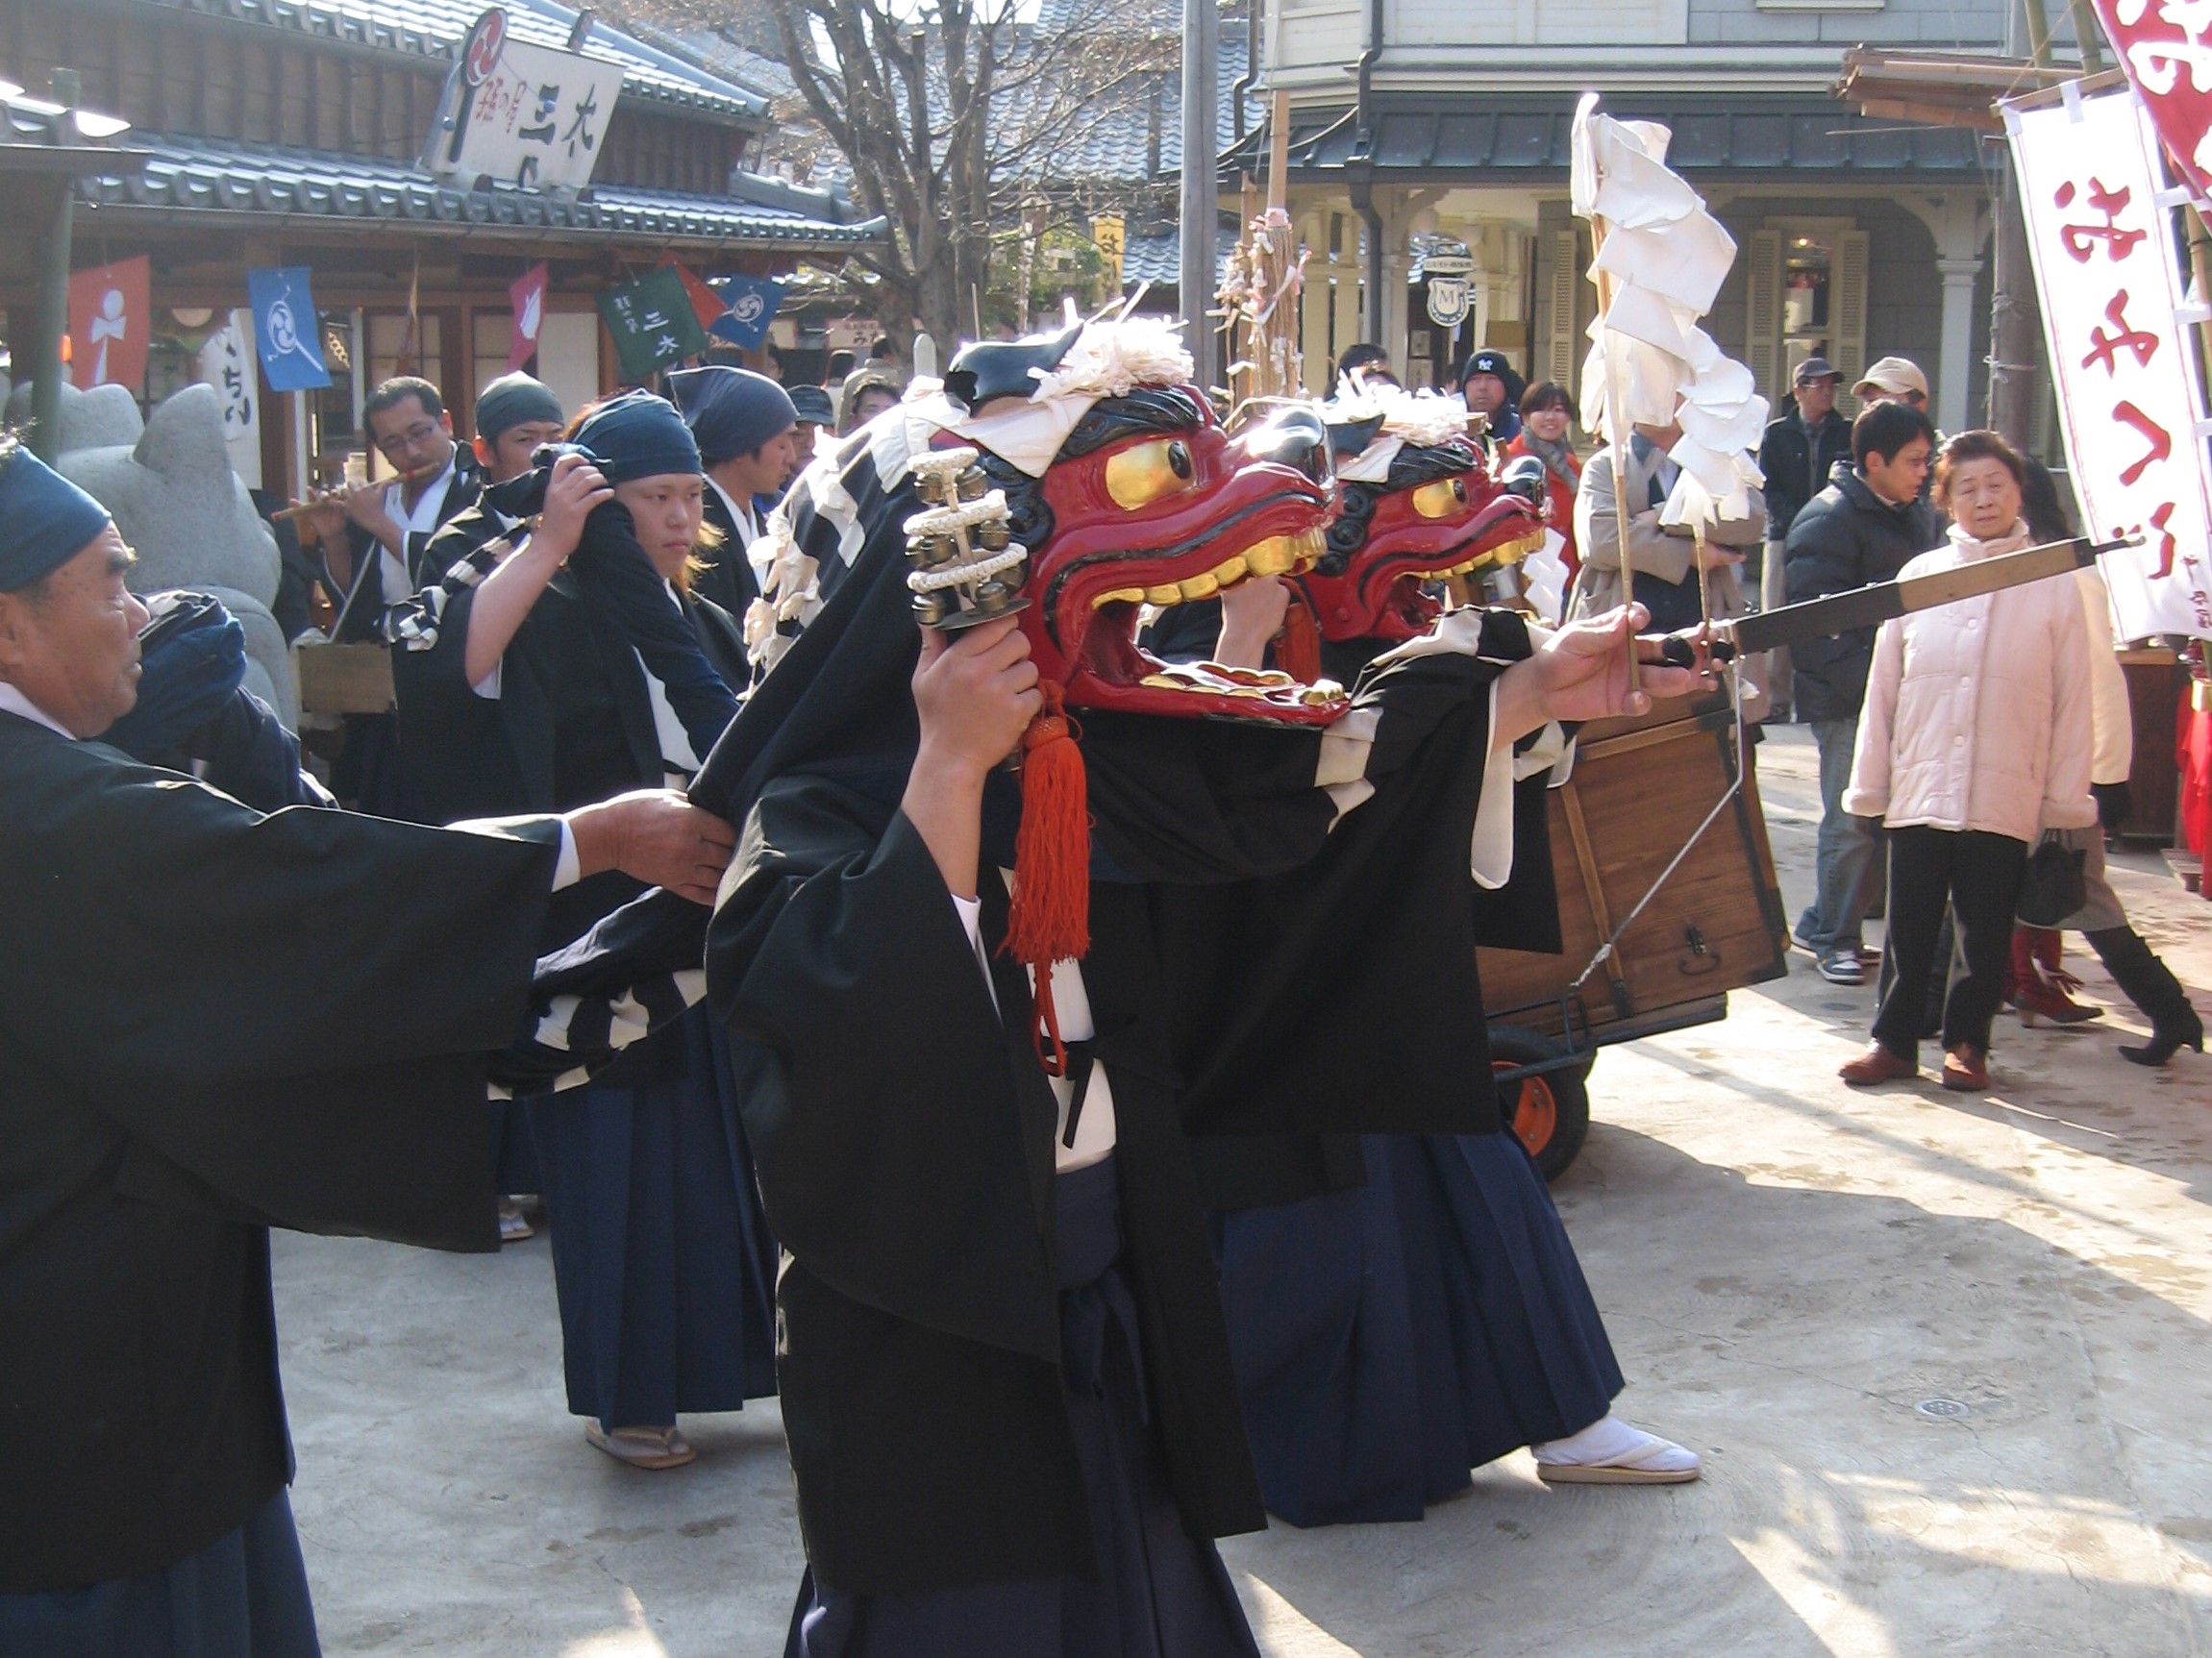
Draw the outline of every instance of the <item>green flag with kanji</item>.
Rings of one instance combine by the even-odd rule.
[[[599,295],[596,304],[614,343],[623,379],[636,383],[648,381],[655,372],[705,352],[708,343],[677,268],[668,265]]]

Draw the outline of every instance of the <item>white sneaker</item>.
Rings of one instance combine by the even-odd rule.
[[[1702,1464],[1697,1454],[1673,1442],[1639,1430],[1608,1415],[1572,1437],[1533,1447],[1539,1476],[1548,1483],[1632,1484],[1685,1484],[1700,1477]]]

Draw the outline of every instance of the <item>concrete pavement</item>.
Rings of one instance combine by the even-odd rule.
[[[1270,1658],[1491,1654],[1899,1658],[1926,1653],[2174,1655],[2212,1653],[2212,1059],[2184,1053],[2157,1075],[2120,1062],[2116,1035],[2143,1028],[2077,940],[2069,963],[2115,1017],[2063,1033],[2001,1019],[1989,1095],[1948,1095],[1929,1082],[1854,1094],[1832,1072],[1863,1040],[1874,991],[1827,985],[1799,953],[1789,979],[1735,996],[1727,1022],[1603,1052],[1591,1080],[1597,1122],[1581,1159],[1554,1189],[1631,1382],[1619,1412],[1704,1452],[1704,1481],[1663,1491],[1542,1487],[1525,1452],[1477,1472],[1475,1489],[1415,1525],[1269,1532],[1224,1546]],[[549,1255],[542,1238],[492,1257],[444,1257],[369,1243],[278,1237],[277,1295],[300,1473],[294,1497],[329,1653],[436,1652],[451,1658],[748,1658],[778,1653],[801,1561],[774,1404],[684,1423],[703,1454],[687,1471],[641,1475],[588,1448],[563,1408]],[[2112,875],[2139,928],[2212,1010],[2212,907],[2180,893],[2152,857],[2127,856]],[[1791,914],[1808,895],[1817,802],[1811,744],[1797,728],[1763,745],[1759,769]]]

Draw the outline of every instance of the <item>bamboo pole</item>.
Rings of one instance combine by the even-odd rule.
[[[1270,120],[1267,204],[1271,210],[1287,210],[1287,156],[1290,103],[1287,89],[1279,88],[1274,91]]]
[[[2212,293],[2212,231],[2208,231],[2203,216],[2194,205],[2183,210],[2193,285],[2200,304]],[[2212,328],[2200,325],[2195,332],[2200,367],[2207,386],[2212,386]]]

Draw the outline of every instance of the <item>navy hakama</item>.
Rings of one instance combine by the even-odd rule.
[[[529,1104],[522,1101],[503,1101],[492,1103],[495,1189],[500,1196],[542,1193],[542,1183],[534,1140],[531,1128]]]
[[[749,1151],[740,1123],[727,1037],[704,1007],[693,1009],[665,1040],[685,1044],[686,1075],[633,1087],[586,1087],[532,1101],[532,1119],[550,1221],[569,1409],[609,1428],[673,1425],[678,1412],[726,1412],[775,1392],[774,1283],[778,1254],[758,1200]]]
[[[0,1595],[0,1658],[318,1658],[320,1650],[300,1547],[286,1493],[282,1489],[253,1519],[207,1547],[168,1568],[71,1591]]]
[[[1540,1175],[1510,1133],[1465,1136],[1363,1136],[1368,1183],[1363,1188],[1217,1217],[1225,1306],[1251,1442],[1268,1509],[1296,1525],[1419,1520],[1426,1506],[1470,1485],[1470,1470],[1521,1448],[1569,1436],[1605,1416],[1624,1380],[1588,1287]]]
[[[1123,1267],[1118,1181],[1113,1158],[1055,1178],[1064,1399],[1079,1456],[1102,1573],[1097,1581],[1066,1576],[906,1595],[841,1596],[818,1583],[810,1569],[803,1577],[784,1658],[1257,1658],[1256,1646],[1214,1543],[1188,1535],[1181,1523],[1145,1397],[1136,1311]]]

